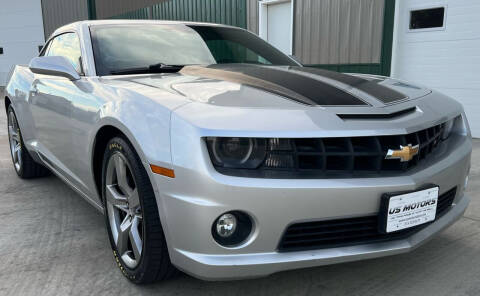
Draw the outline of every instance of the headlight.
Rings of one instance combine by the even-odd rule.
[[[234,137],[209,137],[207,140],[208,150],[211,158],[215,166],[230,168],[237,168],[252,169],[256,168],[264,161],[266,153],[266,139]]]
[[[450,119],[452,120],[447,121],[444,125],[441,137],[443,139],[441,140],[446,140],[450,135],[452,131],[454,125],[455,119]]]

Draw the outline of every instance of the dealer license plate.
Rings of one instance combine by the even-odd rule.
[[[439,187],[435,186],[424,190],[397,195],[384,195],[382,202],[384,212],[382,216],[383,220],[383,231],[387,233],[393,232],[413,227],[430,222],[435,220],[438,199]]]

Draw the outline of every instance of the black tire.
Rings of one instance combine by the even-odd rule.
[[[103,158],[102,173],[102,196],[105,209],[105,219],[109,238],[112,248],[115,260],[123,275],[136,284],[145,284],[167,279],[177,274],[177,270],[171,263],[165,238],[159,216],[155,195],[149,178],[138,155],[129,141],[122,137],[115,137],[109,141]],[[141,209],[142,221],[141,230],[142,228],[143,237],[142,241],[143,245],[142,254],[137,266],[134,269],[127,266],[118,250],[113,238],[107,204],[106,191],[106,182],[107,166],[111,158],[119,152],[126,160],[131,172],[129,175],[134,180],[138,194]]]
[[[11,155],[14,168],[17,174],[20,178],[27,179],[37,178],[46,176],[50,174],[50,172],[47,168],[42,165],[38,163],[33,159],[28,151],[25,147],[21,131],[19,127],[17,118],[15,113],[11,105],[8,108],[7,115],[8,125],[10,125],[10,116],[12,116],[15,122],[16,132],[18,134],[20,147],[21,161],[18,166],[16,165],[13,153],[11,150]],[[9,146],[12,145],[12,139],[10,129],[8,130],[9,140]]]

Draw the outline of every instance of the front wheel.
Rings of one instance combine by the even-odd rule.
[[[103,159],[103,197],[105,209],[105,218],[110,241],[117,265],[125,276],[134,283],[148,283],[168,278],[175,274],[176,270],[170,261],[166,242],[160,221],[154,192],[151,183],[139,157],[127,140],[120,136],[109,141]]]

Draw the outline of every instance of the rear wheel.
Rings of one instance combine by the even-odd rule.
[[[9,142],[10,150],[15,171],[19,177],[27,179],[31,178],[42,177],[48,175],[49,173],[48,169],[34,161],[25,147],[22,136],[15,113],[12,107],[13,106],[9,106],[7,111],[8,117],[8,130]]]
[[[104,155],[103,168],[103,194],[106,224],[115,259],[119,268],[126,277],[135,283],[147,283],[165,279],[175,274],[176,270],[170,261],[165,239],[159,217],[154,191],[142,163],[131,145],[124,138],[118,137],[109,141]]]

